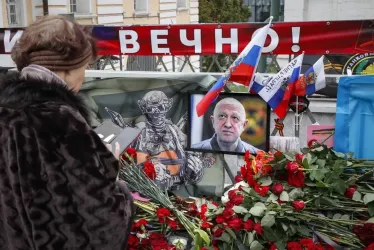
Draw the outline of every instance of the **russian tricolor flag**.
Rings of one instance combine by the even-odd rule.
[[[295,58],[282,69],[278,74],[266,81],[266,85],[262,86],[261,82],[256,78],[254,87],[258,93],[269,105],[277,116],[282,120],[286,115],[288,110],[289,100],[293,94],[293,90],[294,86],[299,78],[304,53]]]
[[[259,60],[261,55],[262,49],[265,43],[271,23],[260,29],[258,32],[250,42],[239,55],[237,58],[225,73],[225,75],[218,80],[215,84],[204,97],[196,106],[196,110],[199,117],[203,115],[209,107],[216,99],[223,88],[227,82],[234,82],[242,84],[251,88],[252,83]]]
[[[298,96],[303,96],[310,95],[321,89],[325,88],[326,86],[324,64],[323,59],[324,61],[324,56],[322,56],[314,65],[305,72],[303,76],[299,78],[299,79],[295,85],[295,95]]]

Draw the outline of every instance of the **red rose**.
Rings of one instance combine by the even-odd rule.
[[[263,234],[263,229],[260,223],[255,223],[254,228],[255,231],[257,235],[258,235],[262,236]]]
[[[157,216],[159,220],[160,223],[165,223],[165,217],[171,216],[170,215],[170,211],[166,208],[161,208],[157,210]]]
[[[229,228],[231,228],[236,231],[239,231],[242,227],[242,220],[238,218],[235,218],[227,222]]]
[[[257,183],[255,179],[253,178],[253,174],[251,169],[250,171],[248,171],[246,179],[247,179],[247,182],[249,186],[254,187],[256,184],[257,186]]]
[[[304,201],[300,201],[302,200],[298,201],[292,201],[292,204],[296,211],[300,211],[300,210],[304,209],[305,205]]]
[[[137,247],[139,244],[139,238],[132,234],[129,237],[128,241],[127,245],[128,243],[128,247]]]
[[[287,245],[287,250],[302,250],[302,249],[301,245],[297,242],[288,242]]]
[[[126,153],[135,160],[137,157],[137,152],[135,148],[132,148],[130,147],[126,149]]]
[[[279,195],[283,192],[283,188],[284,189],[282,184],[278,183],[277,183],[273,185],[272,187],[272,191],[275,195]]]
[[[206,212],[208,211],[207,204],[203,204],[201,207],[200,217],[202,220],[206,220],[207,219],[206,216]]]
[[[345,196],[346,197],[350,199],[352,199],[354,194],[357,189],[357,185],[350,185],[346,190],[344,194]]]
[[[222,214],[225,219],[225,220],[229,220],[233,218],[235,214],[235,213],[232,208],[228,208],[226,207]]]
[[[245,230],[250,232],[253,231],[254,227],[254,222],[250,219],[249,219],[245,222],[244,222],[243,226]]]
[[[305,183],[304,184],[305,176],[303,171],[298,171],[295,173],[288,173],[288,180],[287,180],[289,185],[291,186],[298,187],[304,187]]]
[[[264,175],[268,175],[272,172],[272,168],[273,169],[271,165],[264,165],[261,170],[261,173]]]
[[[153,163],[150,161],[148,161],[144,163],[144,165],[143,170],[146,175],[149,179],[154,180],[156,179],[156,173]]]
[[[224,231],[225,230],[221,228],[217,228],[219,229],[214,230],[213,235],[216,237],[220,237]]]
[[[274,156],[277,158],[279,158],[283,157],[283,153],[279,152],[281,151],[276,151],[278,152],[275,152]]]
[[[297,153],[295,156],[296,160],[299,164],[302,164],[303,158],[304,155],[302,154]]]
[[[317,140],[313,139],[308,142],[308,147],[312,149],[313,148],[314,148],[319,145],[319,142]]]
[[[261,196],[265,197],[267,193],[270,189],[270,186],[264,186],[256,185],[254,188],[256,192],[260,194]]]
[[[231,203],[232,203],[237,206],[242,204],[244,200],[244,196],[243,195],[239,193],[240,194],[237,194],[237,190],[234,190],[230,191],[228,195]]]
[[[286,166],[286,168],[287,172],[292,173],[293,173],[297,172],[300,166],[297,162],[288,162]]]
[[[277,246],[275,245],[277,244],[271,244],[271,248],[270,246],[269,250],[278,250]]]

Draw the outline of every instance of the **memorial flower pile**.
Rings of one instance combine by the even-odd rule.
[[[246,152],[245,159],[246,164],[240,168],[240,173],[235,177],[236,183],[221,198],[221,202],[207,202],[200,207],[193,204],[181,206],[182,201],[174,197],[166,197],[154,184],[151,188],[141,187],[152,182],[152,175],[145,174],[139,167],[127,173],[132,166],[121,169],[122,176],[133,189],[150,198],[157,204],[155,209],[146,213],[152,217],[152,227],[165,236],[172,230],[186,230],[194,240],[194,249],[216,250],[227,249],[234,250],[286,249],[290,250],[299,249],[374,249],[374,162],[354,159],[351,154],[344,154],[336,152],[323,145],[316,143],[296,154],[276,152],[275,154],[260,152],[255,157]],[[151,249],[185,249],[182,245],[178,246],[172,244],[161,248],[148,248]],[[140,219],[134,224],[141,227],[145,225],[145,221]],[[146,240],[150,240],[151,234],[147,234]],[[136,244],[142,244],[139,236]]]

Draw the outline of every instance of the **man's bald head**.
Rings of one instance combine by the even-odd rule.
[[[236,147],[241,135],[248,123],[246,119],[246,112],[242,104],[237,100],[233,98],[225,98],[218,102],[211,117],[213,125],[217,138],[217,140],[221,147],[229,148]]]
[[[221,100],[216,104],[213,115],[216,116],[219,111],[221,106],[224,105],[229,105],[234,106],[241,115],[244,120],[246,116],[246,112],[244,106],[237,100],[233,98],[229,97]]]

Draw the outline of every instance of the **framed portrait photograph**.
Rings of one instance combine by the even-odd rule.
[[[199,117],[196,111],[196,107],[205,94],[202,92],[193,92],[189,94],[189,106],[188,149],[193,151],[210,152],[241,155],[248,151],[252,154],[256,154],[258,150],[269,151],[270,108],[264,100],[259,96],[255,94],[239,93],[221,93],[214,103],[212,103],[204,115]]]

